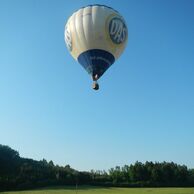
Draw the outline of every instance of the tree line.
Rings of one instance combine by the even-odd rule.
[[[0,191],[11,190],[16,190],[31,189],[46,186],[69,185],[84,185],[109,186],[132,187],[185,187],[194,186],[194,169],[189,169],[184,165],[179,165],[175,163],[171,162],[144,162],[146,163],[136,162],[135,164],[127,165],[121,167],[117,166],[106,171],[96,171],[92,170],[88,172],[79,171],[72,168],[68,165],[64,166],[53,165],[55,164],[51,161],[47,161],[44,159],[40,161],[20,157],[18,152],[14,150],[7,146],[0,145]]]

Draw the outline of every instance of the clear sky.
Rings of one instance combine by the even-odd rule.
[[[40,160],[44,158],[60,165],[70,164],[73,168],[80,170],[101,169],[108,169],[117,165],[131,164],[138,160],[142,162],[149,161],[173,161],[180,164],[185,164],[190,168],[194,168],[194,29],[194,1],[189,0],[65,0],[0,0],[0,144],[8,145],[19,152],[21,156]],[[90,78],[84,70],[70,55],[64,43],[64,26],[69,16],[76,10],[87,5],[96,3],[108,5],[119,11],[126,21],[129,33],[128,45],[120,59],[108,70],[100,80],[101,89],[97,92],[92,90]]]

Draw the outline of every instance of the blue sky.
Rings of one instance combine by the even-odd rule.
[[[131,164],[138,160],[142,162],[149,161],[173,161],[194,168],[194,48],[194,0],[122,0],[73,0],[69,1],[63,0],[17,0],[0,0],[0,144],[8,145],[14,149],[18,150],[21,156],[40,160],[44,158],[48,160],[53,160],[55,164],[64,165],[68,164],[79,170],[102,169],[108,169],[117,165]],[[92,91],[90,78],[80,65],[70,56],[64,42],[64,26],[69,16],[76,10],[86,5],[96,3],[108,5],[119,11],[125,19],[128,27],[129,35],[128,45],[120,59],[108,70],[100,80],[101,88],[98,92]]]

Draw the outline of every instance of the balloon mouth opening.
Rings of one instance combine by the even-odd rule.
[[[92,77],[93,81],[97,81],[99,79],[99,75],[97,74],[93,74]]]

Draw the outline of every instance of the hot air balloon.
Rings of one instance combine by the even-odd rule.
[[[73,58],[79,62],[87,72],[91,75],[93,82],[93,89],[98,90],[99,88],[97,81],[105,72],[119,57],[123,51],[126,45],[128,36],[128,32],[125,20],[116,10],[108,6],[95,4],[96,5],[89,5],[80,9],[73,13],[68,20],[65,26],[64,38],[65,38],[66,45]]]

